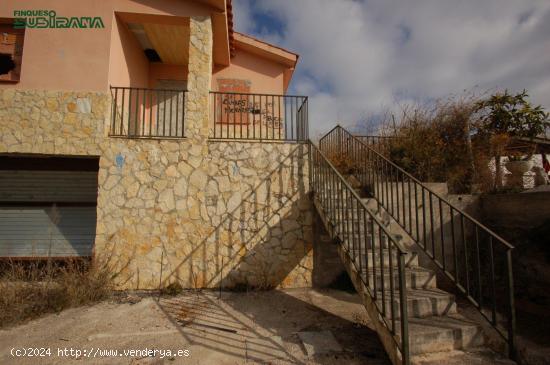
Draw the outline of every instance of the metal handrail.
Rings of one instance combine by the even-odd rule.
[[[272,141],[286,141],[307,142],[309,137],[308,128],[308,96],[300,96],[230,92],[210,91],[210,137],[216,139],[228,139]]]
[[[109,136],[114,137],[137,138],[185,138],[185,96],[186,90],[170,89],[157,89],[134,87],[117,87],[111,86],[111,123]]]
[[[409,235],[436,265],[456,286],[459,291],[478,309],[481,314],[507,342],[510,357],[515,358],[515,310],[512,265],[512,245],[464,211],[438,194],[377,151],[366,144],[340,126],[336,126],[320,140],[320,148],[330,155],[350,158],[352,164],[358,165],[356,176],[364,186],[370,188],[370,192],[374,197]],[[498,264],[502,265],[503,275],[507,292],[505,315],[507,323],[507,330],[502,330],[498,323],[497,310],[496,279]],[[483,279],[489,279],[490,294],[483,292],[482,271],[487,272]],[[434,214],[438,209],[439,223],[439,236],[435,233]],[[483,302],[487,295],[491,304],[488,315]],[[453,246],[446,252],[445,237],[450,238]],[[467,235],[474,238],[475,247],[468,247]],[[504,255],[495,258],[495,249],[504,250]],[[482,250],[488,262],[481,266],[481,254]],[[462,247],[457,246],[456,237],[462,238]],[[463,251],[460,259],[457,254],[457,248]],[[447,210],[449,219],[442,218]],[[419,204],[419,191],[421,195],[421,203]],[[449,255],[451,263],[446,262]],[[500,246],[492,244],[496,241]],[[502,259],[498,263],[494,259]],[[430,220],[428,225],[427,216]]]
[[[311,185],[316,199],[324,216],[332,228],[328,231],[333,237],[338,239],[353,266],[358,273],[362,283],[380,315],[383,325],[387,328],[400,351],[403,364],[410,364],[407,301],[405,274],[405,262],[404,258],[407,252],[397,238],[392,235],[381,220],[367,206],[355,190],[317,146],[309,140],[311,165],[310,170]],[[395,283],[394,273],[393,250],[396,250],[398,283]],[[399,295],[400,310],[395,309],[395,294]],[[400,335],[396,326],[396,319],[400,320]],[[385,272],[389,272],[389,283],[384,278]],[[388,264],[384,264],[384,255],[388,256]],[[386,308],[388,295],[391,309]],[[370,276],[369,265],[372,265],[372,279]],[[387,242],[387,252],[384,251],[384,242]],[[377,252],[379,256],[379,262],[374,258]],[[385,292],[389,284],[389,294]]]

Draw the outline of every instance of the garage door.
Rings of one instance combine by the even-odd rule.
[[[30,158],[11,158],[0,170],[0,257],[58,257],[91,256],[95,237],[96,223],[97,179],[97,163],[88,159],[78,159],[58,158],[29,160]],[[6,161],[6,157],[1,157],[0,162]],[[26,168],[16,170],[15,167]]]

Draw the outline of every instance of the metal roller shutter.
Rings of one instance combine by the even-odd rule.
[[[9,170],[0,170],[0,257],[57,257],[90,256],[93,248],[96,226],[97,172],[89,171]]]

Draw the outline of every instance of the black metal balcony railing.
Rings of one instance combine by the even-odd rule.
[[[262,94],[230,93],[225,92],[211,92],[210,115],[210,137],[217,139],[240,139],[276,141],[299,141],[306,142],[308,138],[308,98],[304,96],[297,96]]]
[[[109,135],[115,137],[140,138],[184,138],[185,104],[185,90],[154,89],[123,87],[111,87],[112,103],[112,115],[110,131]]]

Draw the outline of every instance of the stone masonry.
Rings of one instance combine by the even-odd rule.
[[[189,76],[185,110],[186,139],[177,140],[108,138],[111,99],[108,93],[73,92],[6,89],[0,91],[0,153],[15,153],[101,157],[98,178],[97,222],[95,248],[96,257],[108,260],[119,273],[117,279],[120,288],[155,289],[176,281],[189,288],[253,286],[262,288],[310,286],[313,261],[312,244],[312,209],[308,196],[308,149],[306,144],[218,141],[208,140],[208,93],[210,84],[212,38],[210,17],[191,17],[190,25]]]

